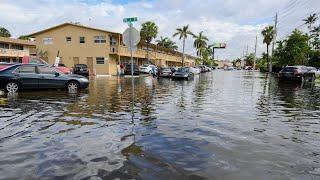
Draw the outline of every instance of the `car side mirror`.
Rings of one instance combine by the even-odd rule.
[[[60,75],[60,73],[56,72],[55,73],[55,77],[61,76]]]

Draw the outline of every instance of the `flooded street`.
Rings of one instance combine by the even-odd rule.
[[[258,72],[226,71],[217,70],[210,73],[203,74],[190,81],[172,81],[168,79],[153,79],[149,77],[135,78],[134,116],[132,113],[131,78],[118,79],[114,77],[98,77],[92,80],[89,89],[76,95],[71,95],[62,91],[48,91],[24,92],[14,96],[3,95],[0,100],[0,179],[100,179],[223,179],[320,179],[320,85],[307,85],[279,83],[276,78]]]

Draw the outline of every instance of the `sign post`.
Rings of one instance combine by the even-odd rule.
[[[134,78],[133,76],[134,72],[133,63],[134,65],[133,56],[133,51],[136,51],[137,49],[137,45],[140,41],[140,34],[138,30],[133,27],[133,22],[135,22],[138,20],[137,17],[132,17],[134,18],[125,18],[124,17],[123,22],[128,24],[129,26],[130,27],[126,29],[123,34],[123,43],[129,48],[131,57],[131,70],[132,88],[132,120],[135,120],[133,119],[134,117]]]
[[[225,49],[226,47],[226,43],[214,43],[212,49],[213,47],[212,54],[212,58],[214,62],[214,57],[215,49]]]

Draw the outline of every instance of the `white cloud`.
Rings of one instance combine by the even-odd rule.
[[[272,23],[273,17],[276,11],[280,12],[279,19],[279,37],[283,37],[294,28],[302,24],[301,19],[313,12],[319,12],[320,1],[316,0],[301,0],[297,1],[293,0],[258,0],[254,1],[250,0],[156,0],[149,1],[145,0],[131,2],[124,4],[113,3],[113,0],[95,1],[73,0],[69,1],[59,0],[0,0],[0,25],[8,28],[15,37],[23,34],[27,34],[65,22],[76,21],[86,25],[107,29],[113,31],[121,32],[127,27],[122,22],[122,18],[126,17],[135,16],[139,17],[139,22],[136,26],[140,27],[140,23],[149,20],[155,21],[159,27],[159,36],[166,36],[171,37],[177,27],[189,24],[192,31],[195,33],[202,31],[207,35],[212,42],[228,42],[228,47],[224,50],[217,50],[216,55],[224,59],[232,59],[241,55],[248,44],[249,48],[249,52],[253,52],[255,36],[258,35],[258,55],[265,50],[260,33],[261,29],[266,25]],[[192,46],[192,39],[188,39],[186,50],[189,54],[196,54]],[[179,46],[181,44],[178,39],[174,38]]]

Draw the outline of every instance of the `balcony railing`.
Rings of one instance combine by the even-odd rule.
[[[8,49],[0,48],[0,56],[15,57],[20,57],[27,56],[29,55],[29,51],[28,50],[24,50]]]

